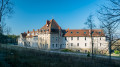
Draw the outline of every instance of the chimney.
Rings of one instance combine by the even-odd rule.
[[[91,30],[89,28],[89,35],[91,35]]]
[[[35,31],[33,28],[33,33]]]
[[[47,28],[49,26],[49,22],[51,21],[47,20],[46,22]]]
[[[39,32],[39,29],[37,29],[37,32]]]
[[[25,32],[24,31],[24,33],[25,33]]]
[[[29,33],[29,29],[28,32],[26,33]]]
[[[66,29],[69,30],[69,29],[70,28]]]
[[[35,31],[33,32],[34,34],[35,36]]]
[[[66,30],[68,33],[69,28]]]

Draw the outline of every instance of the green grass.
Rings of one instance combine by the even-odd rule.
[[[67,49],[63,49],[60,51],[65,52],[75,52],[73,50]]]

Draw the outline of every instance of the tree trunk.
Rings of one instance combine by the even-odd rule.
[[[0,34],[2,34],[2,27],[1,22],[2,24],[2,13],[0,11]]]
[[[2,32],[1,20],[2,18],[1,19],[2,16],[0,11],[0,35]]]
[[[93,40],[92,33],[92,29],[91,31],[91,36],[92,48],[92,60],[93,58]]]
[[[111,39],[109,42],[109,62],[111,62]]]

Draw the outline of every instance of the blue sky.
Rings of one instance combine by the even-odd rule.
[[[99,5],[103,2],[100,0],[13,0],[14,4],[15,4],[14,9],[15,13],[12,16],[12,18],[7,18],[5,22],[6,22],[7,26],[8,26],[12,28],[12,33],[10,34],[14,34],[18,35],[23,32],[27,32],[27,30],[33,31],[31,30],[35,29],[36,30],[41,28],[46,22],[46,20],[51,20],[53,17],[61,27],[63,29],[68,29],[66,28],[73,29],[82,29],[87,27],[84,24],[84,23],[89,15],[90,14],[96,14],[96,10],[99,9]],[[98,22],[95,17],[95,24],[98,24]]]

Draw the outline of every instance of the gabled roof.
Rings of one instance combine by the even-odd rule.
[[[45,25],[38,31],[41,33],[47,33],[45,32],[50,33],[58,33],[61,28],[54,19],[53,19],[49,21],[47,20]]]
[[[77,29],[79,30],[75,29],[71,29],[69,30],[62,30],[64,31],[64,35],[62,36],[69,37],[76,37],[80,36],[81,37],[90,37],[91,30],[90,29]],[[92,30],[93,32],[93,36],[105,36],[103,30],[99,29],[94,29]]]

